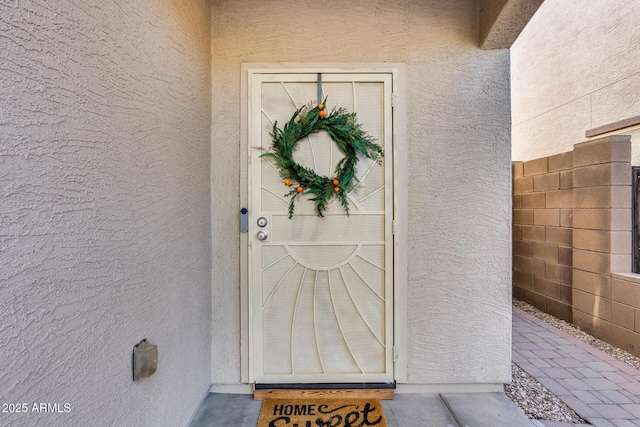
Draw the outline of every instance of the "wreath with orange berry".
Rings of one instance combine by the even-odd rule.
[[[349,205],[347,195],[356,188],[358,182],[355,171],[359,155],[376,161],[384,156],[383,148],[375,143],[373,138],[366,133],[357,121],[356,113],[349,113],[343,108],[334,109],[326,114],[326,99],[319,105],[308,105],[297,110],[281,130],[275,122],[271,135],[273,139],[270,149],[259,157],[273,158],[284,184],[291,189],[284,195],[290,198],[288,211],[290,220],[293,216],[296,200],[305,195],[312,195],[311,201],[315,202],[317,214],[322,218],[328,204],[335,196],[340,202],[347,215],[349,215]],[[315,171],[296,162],[293,156],[299,140],[322,129],[327,132],[344,156],[336,166],[333,177],[319,175]]]

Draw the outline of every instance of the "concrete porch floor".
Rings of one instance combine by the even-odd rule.
[[[536,426],[511,401],[504,393],[489,393],[397,394],[394,400],[381,401],[389,427],[531,427]],[[189,427],[256,427],[262,402],[253,400],[251,395],[214,394],[210,393],[203,402]]]

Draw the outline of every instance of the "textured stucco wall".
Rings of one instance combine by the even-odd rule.
[[[214,0],[212,18],[213,67],[212,146],[216,154],[212,171],[213,199],[214,277],[213,383],[235,383],[240,377],[239,339],[240,335],[238,220],[239,198],[236,186],[239,173],[240,74],[241,62],[406,62],[408,92],[409,200],[408,343],[408,381],[412,383],[497,383],[510,379],[511,275],[510,249],[511,245],[509,51],[481,51],[477,46],[477,19],[474,1],[358,0],[347,3],[335,0],[320,2],[290,0],[274,2]]]
[[[478,0],[479,20],[479,34],[480,44],[483,49],[488,49],[509,48],[513,43],[544,0]]]
[[[513,143],[513,159],[524,161],[568,151],[576,144],[584,140],[586,130],[635,116],[640,115],[640,55],[636,52],[640,41],[640,26],[636,23],[640,11],[640,2],[620,0],[546,0],[511,48]]]
[[[210,300],[211,260],[209,163],[210,149],[210,7],[206,0],[35,1],[1,1],[0,15],[0,403],[37,403],[70,403],[71,413],[0,414],[0,425],[185,426],[210,385]],[[134,383],[131,378],[131,354],[133,346],[144,337],[159,346],[159,369],[153,377]]]

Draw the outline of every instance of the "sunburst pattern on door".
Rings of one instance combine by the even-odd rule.
[[[385,297],[380,285],[385,270],[379,247],[368,245],[325,246],[320,259],[310,257],[318,250],[316,246],[287,244],[265,247],[264,254],[268,261],[262,272],[266,283],[273,283],[272,287],[263,287],[262,309],[265,317],[264,334],[266,340],[275,339],[280,347],[278,358],[272,358],[271,366],[265,366],[265,372],[282,373],[334,373],[338,372],[361,373],[379,373],[384,370],[385,336],[384,323],[380,318],[380,311],[384,309]],[[289,343],[281,342],[282,329],[288,330]],[[283,307],[289,307],[286,313]]]

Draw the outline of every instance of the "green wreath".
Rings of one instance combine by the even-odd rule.
[[[259,157],[272,158],[285,185],[292,188],[285,196],[291,198],[289,204],[289,220],[293,216],[296,200],[304,195],[313,194],[312,201],[316,202],[316,212],[322,218],[328,203],[334,196],[339,199],[347,215],[349,215],[349,206],[347,196],[357,185],[358,179],[354,176],[359,155],[376,160],[384,156],[383,148],[374,143],[374,139],[365,132],[357,121],[356,113],[349,113],[343,108],[334,109],[327,115],[325,109],[326,97],[323,103],[312,108],[310,104],[297,110],[283,129],[279,129],[276,121],[271,135],[273,139],[270,149]],[[318,175],[315,171],[296,162],[293,155],[299,140],[319,130],[325,130],[336,144],[344,156],[336,166],[334,177]]]

